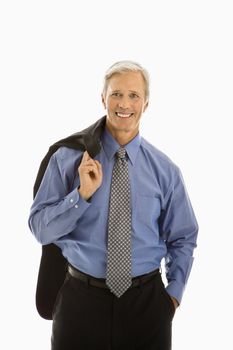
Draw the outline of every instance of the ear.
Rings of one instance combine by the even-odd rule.
[[[149,101],[147,101],[144,106],[143,109],[143,114],[145,112],[149,104]]]
[[[103,94],[101,94],[102,103],[104,107],[104,109],[106,109],[106,105],[105,98]]]

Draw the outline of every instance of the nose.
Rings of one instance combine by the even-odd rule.
[[[119,102],[118,104],[120,108],[125,109],[129,108],[130,106],[130,102],[127,96],[123,97],[122,97]]]

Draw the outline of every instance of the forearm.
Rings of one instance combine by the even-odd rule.
[[[73,231],[77,225],[80,218],[86,210],[91,204],[83,199],[79,194],[77,189],[75,189],[61,200],[55,203],[51,204],[47,204],[42,207],[38,205],[38,206],[33,207],[29,218],[29,226],[32,232],[35,236],[38,241],[42,244],[49,244],[66,235]]]
[[[167,254],[165,258],[166,276],[168,283],[166,288],[168,293],[172,296],[176,298],[179,303],[181,303],[182,298],[192,267],[194,258],[193,257],[193,252],[196,246],[197,227],[193,229],[193,233],[186,237],[186,240],[184,237],[175,241],[175,242],[169,244]]]

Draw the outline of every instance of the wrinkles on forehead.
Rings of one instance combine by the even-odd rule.
[[[114,73],[108,80],[106,91],[113,92],[129,92],[138,94],[145,97],[146,93],[145,88],[145,82],[143,77],[141,73],[139,72],[125,72],[121,73]]]

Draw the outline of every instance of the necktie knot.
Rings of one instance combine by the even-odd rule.
[[[126,150],[123,148],[119,148],[117,152],[116,153],[117,158],[123,159],[126,158]]]

